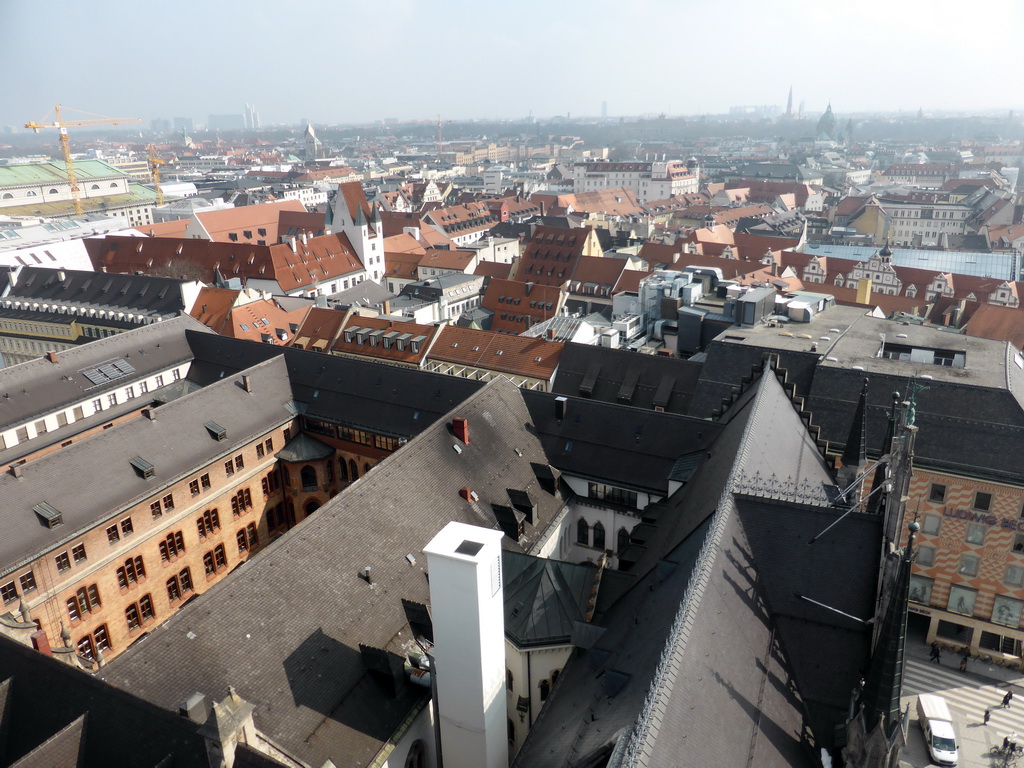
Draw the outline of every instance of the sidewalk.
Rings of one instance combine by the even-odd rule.
[[[976,658],[970,658],[968,662],[965,675],[983,679],[988,682],[995,681],[1007,688],[1013,688],[1015,695],[1024,695],[1024,672],[1016,669],[986,663]],[[915,659],[930,663],[930,644],[925,643],[916,637],[908,635],[906,646],[906,657]],[[943,650],[940,659],[940,665],[948,669],[958,670],[961,656],[952,652]]]

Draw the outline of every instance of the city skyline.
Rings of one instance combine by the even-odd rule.
[[[153,11],[140,18],[137,5],[121,0],[101,0],[85,5],[62,1],[54,8],[20,0],[5,3],[7,27],[14,31],[0,53],[0,66],[12,87],[0,105],[0,125],[19,127],[50,114],[53,104],[115,117],[161,118],[188,117],[203,125],[210,114],[244,114],[244,105],[253,104],[264,125],[297,123],[303,117],[319,124],[356,124],[389,120],[498,120],[600,115],[606,101],[608,116],[724,114],[737,105],[769,105],[784,110],[789,87],[807,114],[818,114],[830,101],[837,112],[993,111],[1020,108],[995,70],[1009,61],[1011,43],[1024,29],[1024,10],[1010,0],[984,0],[974,11],[999,20],[997,40],[949,36],[963,5],[953,0],[893,4],[869,0],[853,8],[791,0],[769,5],[751,0],[733,0],[728,17],[745,19],[742,27],[730,27],[694,1],[639,0],[624,15],[620,4],[567,0],[556,7],[527,0],[509,17],[457,0],[443,9],[415,0],[394,2],[382,17],[377,5],[306,0],[288,6],[288,17],[266,2],[204,4],[189,0],[174,5],[172,19],[161,19]],[[956,66],[937,66],[939,57],[954,56]],[[153,39],[154,29],[167,31],[163,39]]]

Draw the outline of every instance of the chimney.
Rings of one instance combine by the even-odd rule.
[[[371,573],[371,566],[365,566],[362,573],[362,576],[368,584],[372,585],[373,583]]]
[[[553,341],[556,337],[556,331],[552,328],[547,328],[546,335],[547,339]]]
[[[296,237],[293,236],[289,238],[289,244],[291,249],[293,253],[297,253],[297,242]]]
[[[307,245],[308,241],[307,236],[307,234],[304,230],[301,234],[301,241],[303,245]]]
[[[43,630],[37,630],[30,635],[33,648],[37,651],[45,655],[52,656],[52,652],[46,632]]]
[[[248,393],[253,393],[252,379],[250,375],[242,375],[242,381],[243,389]]]
[[[146,408],[141,411],[142,416],[149,420],[154,421],[156,420],[155,408]]]
[[[467,445],[470,443],[468,427],[468,420],[460,417],[454,417],[452,421],[452,426],[455,436],[465,444]]]
[[[423,548],[428,560],[430,603],[434,631],[433,668],[438,716],[438,727],[445,768],[508,768],[507,712],[505,687],[505,650],[501,552],[502,531],[450,522]]]
[[[24,462],[20,462],[10,466],[10,471],[12,475],[16,478],[21,478],[23,475],[23,466]]]
[[[563,396],[555,397],[555,414],[558,421],[563,421],[566,415],[568,402],[567,397]]]
[[[48,361],[52,363],[57,363],[57,353],[54,351],[48,351],[46,354]]]
[[[460,496],[464,498],[467,502],[468,501],[472,500],[472,492],[471,488],[467,487],[463,487],[460,491]]]

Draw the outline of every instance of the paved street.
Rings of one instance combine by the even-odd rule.
[[[914,658],[907,655],[902,703],[905,710],[909,704],[911,722],[907,747],[899,764],[904,768],[920,768],[931,765],[917,720],[916,709],[916,696],[920,693],[934,693],[946,698],[953,716],[960,743],[960,768],[969,768],[995,766],[1000,764],[987,753],[994,745],[1001,744],[1003,737],[1010,733],[1019,733],[1024,744],[1024,689],[1000,680],[993,680],[970,672],[961,674],[956,667],[958,659],[949,654],[945,654],[946,664],[937,665],[920,658]],[[1016,698],[1009,709],[1000,709],[999,705],[1007,689],[1013,690]],[[985,707],[993,708],[989,726],[982,725]],[[972,665],[982,665],[977,661],[971,661]]]

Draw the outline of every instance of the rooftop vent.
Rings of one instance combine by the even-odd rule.
[[[205,426],[213,438],[219,441],[226,439],[227,433],[226,428],[213,421],[205,423]]]
[[[41,502],[33,507],[33,511],[40,517],[42,522],[49,528],[52,529],[63,523],[62,513],[47,502]]]
[[[155,466],[138,455],[130,460],[130,464],[142,478],[147,479],[153,477],[155,473]]]

